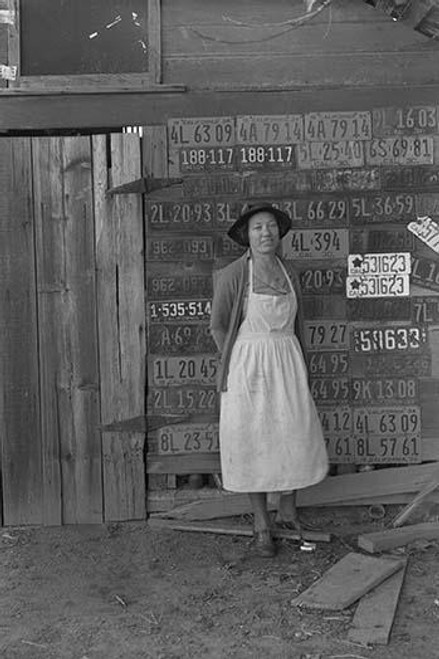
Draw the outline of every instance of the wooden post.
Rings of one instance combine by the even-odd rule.
[[[143,227],[142,198],[136,195],[119,195],[112,197],[106,194],[107,189],[141,177],[140,141],[138,135],[112,135],[110,145],[103,135],[93,138],[96,235],[98,324],[100,355],[101,422],[107,424],[113,421],[145,415],[145,337]],[[145,488],[144,433],[130,433],[102,432],[105,521],[143,519],[145,515]],[[111,170],[106,168],[111,157]]]
[[[38,361],[35,281],[34,226],[32,209],[31,158],[31,144],[29,138],[2,139],[0,153],[0,397],[0,463],[1,467],[4,517],[3,525],[40,524],[43,518],[41,459],[41,443],[38,398]]]

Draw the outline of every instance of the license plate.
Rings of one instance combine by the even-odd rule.
[[[184,356],[150,356],[150,365],[151,385],[156,386],[181,385],[193,385],[197,384],[202,385],[209,384],[214,385],[218,366],[216,358],[208,354],[203,355]]]
[[[294,167],[296,159],[294,146],[290,144],[282,145],[260,145],[254,145],[242,146],[237,148],[237,167],[242,170],[267,169],[276,169],[288,167]]]
[[[242,196],[245,194],[244,187],[244,180],[242,176],[237,174],[219,174],[213,175],[203,175],[187,177],[183,182],[183,193],[185,198],[190,199],[199,198],[224,197],[232,195],[238,195]]]
[[[378,165],[424,165],[433,164],[434,160],[434,143],[432,137],[418,136],[407,136],[403,137],[391,137],[371,140],[365,143],[365,151],[366,163],[371,166]]]
[[[366,229],[362,231],[356,230],[351,231],[350,236],[350,252],[377,252],[381,253],[392,252],[401,252],[412,251],[414,240],[412,235],[405,229],[392,229]]]
[[[391,372],[392,376],[411,377],[430,377],[432,372],[431,354],[423,351],[414,354],[406,353],[401,354],[389,353],[375,353],[371,354],[359,353],[353,353],[350,357],[351,371],[353,375],[361,377],[366,376],[372,377],[379,376],[386,377]]]
[[[186,237],[176,236],[167,238],[150,238],[147,242],[147,253],[149,261],[174,261],[186,258],[209,260],[213,259],[213,237]]]
[[[432,216],[439,215],[439,194],[418,194],[416,202],[416,216]]]
[[[250,145],[258,144],[267,145],[292,144],[303,141],[303,120],[302,115],[259,115],[237,116],[237,144]]]
[[[429,217],[425,216],[426,217],[418,217],[417,221],[410,222],[407,226],[407,229],[423,242],[431,249],[437,253],[439,253],[439,225]]]
[[[215,353],[216,347],[211,335],[208,323],[170,323],[161,322],[157,323],[149,323],[148,330],[148,347],[150,353],[164,355],[202,353]]]
[[[211,264],[208,262],[201,261],[194,263],[183,262],[181,263],[173,263],[171,269],[168,263],[156,262],[147,264],[147,290],[149,299],[160,298],[160,300],[179,297],[212,297],[212,292],[213,282]]]
[[[293,194],[298,193],[306,193],[312,191],[314,180],[314,173],[307,171],[300,171],[288,169],[276,172],[261,171],[255,174],[249,172],[244,176],[242,176],[243,188],[243,195],[245,198],[260,197],[268,197],[272,198],[281,197],[289,197]]]
[[[334,225],[347,225],[348,221],[348,211],[349,207],[347,198],[330,199],[328,198],[324,199],[305,199],[283,200],[276,200],[274,204],[290,216],[293,224],[301,227],[306,226],[311,227],[317,224],[321,226]]]
[[[417,106],[402,108],[391,107],[374,109],[372,112],[373,134],[377,136],[419,134],[437,133],[438,126],[437,117],[437,110],[436,106]]]
[[[173,229],[180,231],[186,230],[191,231],[214,229],[231,224],[238,216],[242,208],[242,204],[209,200],[197,202],[183,200],[178,202],[168,201],[147,202],[146,209],[147,220],[151,229],[169,231]]]
[[[439,291],[439,263],[430,259],[419,257],[414,257],[412,261],[412,283],[424,288]]]
[[[399,297],[397,298],[383,298],[378,302],[372,298],[354,298],[347,301],[347,316],[350,321],[357,321],[360,317],[362,321],[373,321],[377,320],[384,321],[412,321],[412,310],[410,298]]]
[[[338,407],[327,407],[318,410],[319,417],[325,436],[330,435],[330,436],[339,435],[343,433],[349,435],[352,430],[352,412],[350,408],[346,406],[342,406]]]
[[[181,147],[220,146],[234,145],[236,140],[235,127],[235,121],[234,117],[206,117],[204,118],[188,118],[170,119],[168,122],[168,141],[171,146]]]
[[[387,437],[400,436],[405,436],[419,434],[421,430],[421,417],[420,408],[416,406],[410,407],[395,407],[359,408],[353,410],[353,431],[355,435],[360,436],[378,435]]]
[[[226,235],[219,235],[215,237],[215,242],[214,253],[216,258],[236,258],[243,254],[246,248],[239,245],[231,239]]]
[[[364,164],[363,142],[350,140],[351,141],[329,142],[312,142],[302,143],[296,146],[297,150],[297,166],[302,169],[326,168],[343,167],[362,167]]]
[[[439,296],[420,296],[420,297],[411,297],[412,309],[412,318],[413,322],[423,325],[434,324],[439,324]]]
[[[381,223],[406,221],[413,218],[416,206],[416,198],[414,194],[404,194],[393,194],[373,195],[353,197],[350,200],[350,220],[355,224]]]
[[[344,295],[303,295],[302,300],[303,316],[308,320],[317,321],[327,319],[345,319],[347,314],[347,301]]]
[[[352,437],[349,435],[343,435],[341,436],[326,436],[324,437],[329,460],[333,464],[347,464],[355,462],[355,457],[353,441]]]
[[[213,146],[212,147],[186,148],[179,149],[178,153],[179,173],[184,174],[207,172],[212,172],[217,170],[226,171],[234,171],[237,167],[237,154],[234,146]]]
[[[215,453],[219,451],[219,431],[217,422],[208,424],[192,424],[169,426],[161,428],[157,433],[158,443],[158,453],[161,455],[166,455],[202,453]]]
[[[188,387],[168,387],[164,388],[155,388],[150,391],[148,397],[148,408],[151,414],[165,415],[168,414],[183,414],[188,413],[211,414],[217,412],[218,406],[218,395],[214,387],[200,387],[196,388]]]
[[[395,275],[410,274],[411,270],[411,254],[407,252],[401,253],[387,253],[365,254],[352,254],[348,256],[348,275],[356,275],[360,274],[365,275]]]
[[[311,321],[305,321],[305,341],[308,348],[316,350],[322,350],[340,348],[338,349],[349,348],[349,335],[347,323],[328,320],[319,322]]]
[[[313,230],[290,230],[282,241],[283,256],[287,259],[315,259],[338,258],[346,256],[349,250],[349,235],[347,229],[331,229]]]
[[[430,167],[422,166],[418,167],[414,166],[410,167],[383,167],[380,169],[381,173],[382,188],[388,190],[400,190],[405,193],[408,189],[426,189],[426,190],[439,188],[439,167],[435,165]]]
[[[402,275],[358,275],[348,276],[346,280],[346,294],[348,299],[359,298],[407,297],[410,293],[410,279],[407,273]]]
[[[155,301],[147,303],[148,315],[151,322],[157,322],[163,320],[175,320],[180,321],[193,320],[209,320],[211,312],[211,299],[201,299],[199,300],[175,300]]]
[[[425,328],[416,326],[389,326],[384,328],[375,326],[376,327],[360,328],[355,326],[352,330],[352,341],[355,352],[375,353],[386,352],[390,352],[394,353],[420,351],[428,343],[428,336]]]
[[[380,404],[380,405],[392,403],[407,404],[412,404],[416,402],[419,396],[419,384],[417,379],[412,377],[408,378],[386,377],[384,378],[352,378],[350,382],[352,403],[361,405],[372,404]]]
[[[367,111],[360,112],[334,112],[310,113],[305,115],[305,139],[311,141],[328,141],[351,140],[367,140],[371,138],[372,134],[372,123],[371,114]]]
[[[332,377],[330,378],[311,378],[310,383],[310,388],[311,394],[317,404],[328,404],[341,402],[345,402],[349,400],[349,382],[347,378],[340,378]]]
[[[379,168],[371,168],[367,169],[361,168],[355,169],[335,169],[327,171],[317,170],[315,173],[315,187],[317,191],[322,192],[359,191],[372,190],[379,190],[381,187],[381,172]]]
[[[308,352],[308,369],[311,376],[333,376],[346,374],[349,369],[349,353],[346,351],[324,351],[320,352]]]
[[[311,268],[307,267],[299,272],[300,283],[303,294],[331,295],[337,293],[344,293],[346,276],[345,269],[340,267],[332,268],[325,268],[317,267]]]
[[[422,461],[421,448],[421,439],[419,434],[412,434],[407,436],[388,436],[390,437],[376,436],[362,437],[354,436],[353,443],[353,448],[355,456],[355,462],[358,464],[390,464],[419,463]]]

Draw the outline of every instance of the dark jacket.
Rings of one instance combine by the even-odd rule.
[[[221,355],[217,379],[218,391],[226,391],[229,366],[231,354],[243,317],[244,297],[248,282],[248,278],[250,251],[248,250],[245,254],[215,274],[214,279],[214,290],[210,326],[211,333]],[[296,317],[295,332],[299,340],[305,356],[304,331],[302,309],[302,300],[298,277],[290,261],[281,260],[291,280],[297,299],[298,308]]]

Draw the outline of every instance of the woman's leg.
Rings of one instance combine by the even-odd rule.
[[[297,492],[295,490],[287,494],[281,494],[279,501],[278,513],[277,518],[280,522],[285,522],[294,526],[299,533],[302,531],[301,525],[296,505]]]
[[[270,519],[268,514],[267,505],[267,500],[266,493],[250,493],[249,495],[252,507],[254,518],[254,528],[256,532],[264,531],[270,528]]]
[[[254,533],[256,553],[260,556],[265,557],[271,557],[275,555],[275,547],[271,533],[270,526],[270,519],[267,508],[267,498],[266,493],[250,493],[249,495],[253,511],[254,519]]]

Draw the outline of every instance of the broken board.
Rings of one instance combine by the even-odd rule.
[[[427,522],[405,527],[401,527],[362,535],[358,536],[358,546],[362,549],[370,553],[377,553],[408,544],[417,540],[431,540],[439,538],[439,523]]]
[[[337,610],[345,609],[398,570],[405,564],[401,559],[377,558],[362,555],[354,552],[350,552],[334,565],[319,579],[306,590],[293,600],[292,604],[296,606],[316,609]]]
[[[348,633],[348,639],[353,642],[366,645],[371,644],[385,645],[388,643],[406,570],[407,560],[403,567],[363,597],[359,603],[352,622],[352,626]]]

